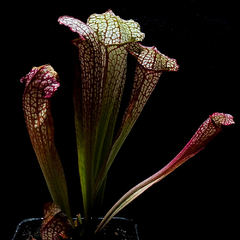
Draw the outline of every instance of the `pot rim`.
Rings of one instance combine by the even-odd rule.
[[[27,218],[20,222],[17,226],[13,237],[12,240],[15,240],[17,234],[22,224],[26,223],[27,222],[36,221],[43,220],[43,218]],[[124,217],[113,217],[112,220],[121,220],[129,222],[134,222],[133,219],[129,219]],[[137,225],[137,223],[134,223],[134,227],[136,234],[137,240],[140,240],[139,237]],[[97,218],[101,220],[104,218],[102,217]],[[75,220],[78,218],[73,218],[73,220]],[[84,219],[83,217],[82,219]]]

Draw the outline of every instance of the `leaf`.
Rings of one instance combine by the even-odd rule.
[[[144,40],[145,34],[141,32],[140,31],[140,25],[136,22],[133,20],[124,20],[114,14],[113,11],[110,10],[102,14],[93,14],[88,18],[87,25],[91,27],[96,33],[98,36],[99,41],[103,42],[105,46],[124,44],[131,42],[135,42]]]
[[[111,11],[101,14],[93,14],[88,19],[87,24],[71,17],[65,16],[59,18],[59,23],[69,27],[74,32],[80,34],[78,39],[73,40],[73,44],[78,48],[79,58],[79,67],[76,74],[77,76],[74,89],[74,97],[75,119],[76,130],[78,150],[78,156],[80,179],[82,188],[85,220],[89,222],[89,217],[93,206],[94,186],[95,180],[103,162],[107,156],[111,147],[116,120],[119,109],[126,77],[128,46],[130,42],[140,40],[145,36],[140,31],[140,25],[132,20],[127,21],[119,18]]]
[[[117,16],[110,10],[102,14],[94,14],[89,17],[86,24],[78,20],[71,17],[65,16],[59,18],[59,23],[69,27],[74,32],[79,33],[79,38],[73,40],[73,44],[78,48],[79,64],[76,69],[76,79],[74,89],[75,122],[77,139],[79,170],[83,196],[84,212],[85,221],[89,221],[93,206],[102,205],[100,204],[105,187],[106,175],[116,155],[124,141],[137,119],[150,95],[157,83],[160,76],[163,71],[175,71],[179,68],[175,60],[169,58],[157,51],[155,47],[148,48],[136,43],[144,39],[145,34],[140,31],[140,25],[136,22],[132,20],[124,20]],[[130,102],[125,114],[116,139],[113,139],[119,110],[126,78],[127,64],[127,56],[130,52],[137,60],[137,64],[132,94]]]
[[[117,16],[110,10],[103,14],[94,14],[89,17],[87,23],[96,33],[100,42],[102,42],[106,48],[106,74],[103,87],[103,101],[100,121],[98,127],[95,155],[95,178],[96,178],[101,168],[103,163],[108,156],[110,150],[113,142],[113,135],[115,130],[115,126],[121,101],[126,78],[128,49],[130,44],[134,42],[143,40],[145,34],[140,31],[140,25],[136,22],[132,20],[124,20]],[[96,191],[95,195],[97,195]]]
[[[26,84],[22,102],[23,104],[23,108],[26,124],[32,145],[45,178],[49,190],[53,200],[68,216],[71,220],[71,215],[68,200],[67,186],[61,162],[54,143],[54,126],[51,111],[51,97],[60,85],[58,75],[50,65],[46,65],[39,67],[33,67],[31,71],[20,81]]]
[[[44,205],[44,217],[41,228],[40,232],[41,234],[42,240],[55,240],[68,239],[68,235],[67,233],[72,229],[71,226],[70,222],[68,220],[66,215],[62,213],[60,207],[51,202],[49,202]]]
[[[234,124],[233,118],[230,114],[217,113],[213,113],[199,128],[187,144],[182,150],[175,158],[159,171],[150,177],[140,183],[127,192],[109,211],[105,216],[99,225],[95,233],[99,232],[112,218],[114,216],[121,210],[136,198],[150,187],[162,179],[173,171],[178,167],[205,147],[217,134],[221,132],[221,124],[226,126]]]
[[[79,69],[76,73],[77,77],[75,82],[74,91],[74,101],[75,121],[76,135],[77,139],[78,159],[79,170],[83,201],[85,222],[89,222],[90,218],[92,205],[94,180],[94,156],[97,127],[100,117],[102,105],[103,87],[103,81],[105,73],[106,63],[106,49],[99,41],[94,31],[87,25],[79,20],[66,16],[59,18],[59,23],[69,27],[73,31],[78,33],[80,37],[72,42],[78,48],[80,65]],[[80,68],[81,70],[81,76],[80,73]]]
[[[108,171],[123,143],[137,120],[145,105],[155,87],[158,82],[159,78],[164,71],[178,71],[178,66],[175,59],[168,58],[168,57],[162,54],[154,47],[146,47],[141,45],[137,43],[131,43],[129,47],[128,51],[136,58],[137,62],[134,81],[133,88],[130,101],[123,118],[120,128],[113,144],[110,151],[108,158],[106,159],[98,178],[96,186],[96,193],[99,190]]]

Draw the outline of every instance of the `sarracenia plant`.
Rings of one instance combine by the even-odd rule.
[[[50,65],[35,67],[25,77],[20,80],[26,84],[23,99],[23,108],[27,127],[32,144],[54,203],[46,204],[44,214],[44,219],[41,232],[43,240],[55,239],[58,235],[67,238],[68,230],[77,226],[80,230],[80,236],[85,235],[92,218],[96,217],[102,202],[107,174],[119,150],[139,116],[156,85],[162,72],[177,71],[178,67],[175,60],[169,58],[161,53],[154,47],[145,47],[138,43],[143,40],[144,35],[140,30],[139,24],[132,20],[122,20],[110,10],[103,14],[94,14],[89,17],[86,24],[72,17],[64,16],[59,18],[59,23],[69,27],[74,32],[78,33],[79,37],[72,41],[78,51],[79,60],[76,69],[73,93],[78,160],[82,197],[84,222],[80,216],[74,225],[71,215],[68,198],[67,186],[61,162],[54,143],[54,125],[51,113],[51,97],[60,85],[58,75]],[[95,234],[99,232],[111,219],[118,212],[147,189],[170,173],[183,163],[205,147],[209,141],[221,131],[221,125],[229,125],[234,123],[232,115],[220,113],[213,113],[200,127],[180,153],[168,164],[162,169],[127,192],[108,212],[96,229]],[[136,60],[135,76],[131,96],[119,129],[116,129],[116,122],[122,98],[126,77],[128,53],[132,55]]]

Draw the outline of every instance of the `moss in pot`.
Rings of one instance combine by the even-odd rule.
[[[140,30],[140,25],[132,20],[122,20],[110,10],[102,14],[92,14],[86,23],[72,17],[63,16],[58,19],[59,23],[68,27],[72,31],[77,33],[79,37],[72,41],[78,54],[78,58],[76,62],[73,94],[78,161],[82,197],[83,213],[77,215],[76,219],[72,218],[69,202],[67,186],[63,168],[54,141],[54,124],[51,112],[51,98],[60,85],[60,80],[57,73],[50,64],[34,68],[20,81],[26,84],[23,99],[23,109],[27,127],[32,144],[52,198],[53,202],[45,204],[43,221],[41,225],[40,233],[42,240],[63,239],[89,239],[102,237],[110,220],[120,211],[142,193],[154,184],[158,182],[205,147],[221,130],[221,125],[230,125],[234,123],[233,118],[230,114],[214,113],[207,118],[179,154],[163,168],[131,189],[119,199],[103,218],[98,223],[98,214],[102,204],[105,188],[107,174],[118,152],[139,116],[156,85],[162,72],[177,71],[178,67],[176,60],[168,57],[161,53],[154,47],[145,47],[139,43],[145,36]],[[127,63],[127,57],[130,53],[136,61],[136,66],[131,97],[119,128],[116,124],[126,79]]]

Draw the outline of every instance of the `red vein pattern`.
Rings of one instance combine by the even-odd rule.
[[[59,18],[59,23],[69,27],[74,32],[79,33],[79,38],[72,41],[78,51],[78,65],[76,69],[76,77],[74,88],[74,101],[79,169],[82,191],[85,222],[89,221],[94,207],[100,205],[98,195],[103,193],[105,177],[118,151],[138,118],[157,83],[162,72],[177,71],[178,67],[176,60],[168,57],[161,53],[154,47],[144,47],[136,41],[142,41],[145,35],[140,31],[140,25],[132,20],[122,20],[110,10],[103,14],[93,14],[88,19],[87,24],[71,17],[65,16]],[[73,225],[68,201],[66,181],[60,160],[54,144],[54,127],[51,112],[51,104],[50,99],[59,86],[59,79],[57,74],[50,65],[45,65],[38,68],[34,67],[27,76],[21,79],[26,85],[23,97],[23,108],[27,127],[32,144],[55,204],[46,204],[44,211],[44,219],[41,232],[43,240],[67,238],[67,233],[71,228],[66,216],[61,211],[65,212]],[[158,172],[135,187],[125,194],[109,212],[103,221],[109,221],[111,217],[144,191],[167,175],[206,146],[208,142],[221,131],[221,125],[229,125],[234,123],[232,115],[215,112],[203,123],[185,147],[171,162]],[[126,78],[127,64],[127,57],[129,53],[136,59],[136,65],[134,81],[130,101],[126,110],[115,140],[113,136]]]
[[[118,134],[112,147],[106,165],[110,166],[124,141],[138,118],[151,94],[153,91],[159,80],[159,78],[164,71],[178,71],[178,66],[175,59],[168,58],[168,57],[161,53],[154,47],[145,47],[138,43],[133,43],[129,45],[129,52],[136,58],[137,62],[134,81],[133,88],[130,101],[123,118]]]
[[[103,182],[108,170],[121,146],[136,121],[149,97],[156,85],[160,76],[163,71],[178,71],[178,66],[175,60],[169,58],[162,54],[154,47],[146,47],[137,43],[137,41],[142,41],[145,35],[140,30],[140,25],[136,22],[132,20],[124,20],[117,16],[110,10],[102,14],[94,14],[89,17],[86,24],[81,21],[68,16],[59,17],[59,23],[69,27],[74,32],[79,33],[79,38],[73,40],[73,44],[77,47],[79,56],[79,63],[80,67],[77,73],[74,102],[75,102],[75,120],[78,148],[80,177],[82,185],[96,181],[95,184],[95,198]],[[127,63],[127,56],[130,52],[136,60],[137,63],[133,88],[130,102],[123,118],[122,124],[118,132],[117,138],[113,142],[113,135],[126,79]],[[90,205],[93,198],[91,192],[92,186],[91,184],[83,190],[83,197],[86,204]]]
[[[67,188],[64,174],[61,162],[54,144],[54,126],[51,111],[51,103],[50,99],[59,86],[59,79],[57,74],[50,65],[45,65],[40,67],[33,67],[31,71],[19,81],[25,83],[25,90],[23,96],[23,109],[26,123],[31,142],[48,186],[50,193],[54,202],[61,207],[62,210],[67,213],[70,218],[70,212],[68,202]]]
[[[81,118],[85,121],[84,126],[88,126],[91,122],[94,127],[99,119],[101,107],[103,91],[103,81],[105,72],[106,62],[106,51],[103,45],[99,41],[95,32],[87,25],[81,21],[68,16],[64,16],[59,18],[59,23],[69,27],[73,32],[77,32],[79,34],[79,38],[72,41],[75,46],[79,49],[79,60],[81,64],[81,81],[79,84],[80,90],[76,89],[74,90],[80,91],[79,101],[82,116]]]
[[[168,57],[161,53],[154,47],[146,47],[136,43],[130,45],[130,53],[136,58],[137,62],[135,73],[134,83],[130,101],[122,122],[122,128],[128,124],[128,131],[133,126],[150,96],[158,82],[159,78],[164,71],[178,71],[178,66],[175,59],[168,58]]]
[[[234,124],[233,118],[230,114],[218,113],[213,113],[199,128],[187,144],[177,156],[164,167],[160,170],[131,189],[119,199],[117,203],[111,208],[100,223],[95,233],[99,232],[112,218],[114,216],[121,210],[149,188],[153,185],[161,180],[169,174],[186,161],[192,157],[205,147],[221,130],[221,124],[226,126]]]
[[[179,154],[175,157],[173,161],[180,162],[181,162],[181,164],[196,154],[206,146],[216,135],[222,131],[221,129],[221,125],[227,126],[233,124],[234,124],[233,118],[230,114],[218,113],[216,112],[209,116],[209,118],[205,121],[203,123],[188,143]]]
[[[71,231],[71,226],[68,220],[66,215],[62,213],[60,207],[51,202],[49,202],[44,205],[44,218],[41,227],[41,231],[40,231],[42,239],[43,240],[57,240],[68,239],[68,235],[67,232]]]
[[[103,14],[94,14],[89,17],[86,24],[78,20],[71,17],[65,16],[59,18],[59,23],[69,27],[74,32],[79,33],[79,38],[73,41],[74,44],[78,49],[81,74],[77,73],[80,77],[77,79],[75,104],[76,126],[79,143],[79,148],[82,153],[81,159],[86,158],[87,163],[83,161],[79,164],[89,168],[94,168],[94,180],[97,176],[103,177],[106,173],[121,146],[141,112],[144,106],[155,87],[163,71],[178,71],[178,66],[175,59],[171,59],[162,54],[154,47],[146,47],[137,43],[137,41],[142,41],[145,35],[140,30],[140,25],[132,20],[124,20],[117,16],[110,10]],[[113,135],[126,79],[127,63],[127,56],[129,52],[137,61],[134,83],[131,98],[116,139],[113,146]],[[99,173],[101,168],[105,173]],[[79,174],[83,176],[85,173]]]
[[[69,27],[74,32],[76,32],[80,35],[78,39],[73,40],[73,44],[77,47],[79,56],[79,62],[80,66],[77,66],[77,71],[82,70],[79,72],[75,72],[77,77],[75,82],[74,91],[75,126],[76,130],[78,154],[78,161],[84,208],[84,214],[86,221],[89,221],[89,217],[92,205],[92,195],[94,172],[95,143],[96,139],[97,125],[100,119],[103,99],[103,90],[105,82],[106,68],[106,49],[103,44],[99,41],[95,32],[87,25],[81,21],[67,16],[59,17],[59,23]]]
[[[48,65],[39,67],[34,67],[27,76],[22,78],[21,81],[26,84],[25,90],[23,98],[23,108],[26,122],[27,126],[34,149],[37,151],[39,156],[41,156],[43,147],[46,145],[52,145],[53,141],[53,135],[52,128],[47,128],[48,124],[53,126],[53,122],[51,117],[50,108],[50,104],[49,99],[57,89],[59,87],[59,83],[57,79],[57,75],[55,71]],[[47,132],[50,131],[50,134]]]
[[[132,20],[125,21],[116,16],[111,10],[103,14],[93,14],[88,19],[87,24],[71,17],[65,16],[59,18],[59,23],[69,27],[73,31],[79,34],[80,38],[73,41],[74,44],[78,47],[79,53],[79,58],[81,69],[82,96],[86,95],[92,102],[89,104],[82,103],[82,109],[86,108],[86,105],[95,107],[92,112],[98,116],[102,109],[102,119],[104,119],[106,126],[108,122],[114,126],[122,95],[124,85],[126,78],[126,59],[128,52],[128,44],[134,41],[140,41],[144,38],[144,34],[140,32],[140,25]],[[90,74],[91,70],[93,67],[97,68],[97,72],[102,74],[94,75]],[[89,94],[89,92],[83,93],[88,89],[95,89],[94,86],[96,86],[96,91],[94,90],[95,95]],[[86,122],[93,122],[92,126],[97,126],[92,115]],[[83,82],[94,83],[88,88]],[[102,101],[104,101],[103,108],[101,108]],[[87,119],[83,114],[82,119]],[[109,122],[108,120],[111,115],[112,117]],[[80,97],[78,102],[81,102]],[[92,108],[89,106],[88,110]],[[84,45],[88,45],[85,48]],[[96,120],[100,120],[97,117]]]
[[[91,27],[97,34],[100,41],[104,43],[105,46],[116,44],[122,44],[131,42],[142,41],[145,35],[145,34],[140,32],[140,25],[136,22],[132,20],[124,20],[117,16],[110,10],[103,14],[93,14],[89,17],[87,21],[87,25]]]
[[[209,116],[209,118],[203,122],[196,132],[186,145],[174,159],[158,172],[143,182],[150,182],[152,186],[155,183],[159,181],[173,171],[182,164],[195,155],[200,151],[215,137],[222,131],[221,126],[221,125],[228,126],[232,124],[234,124],[233,116],[229,114],[220,113],[216,112]]]

